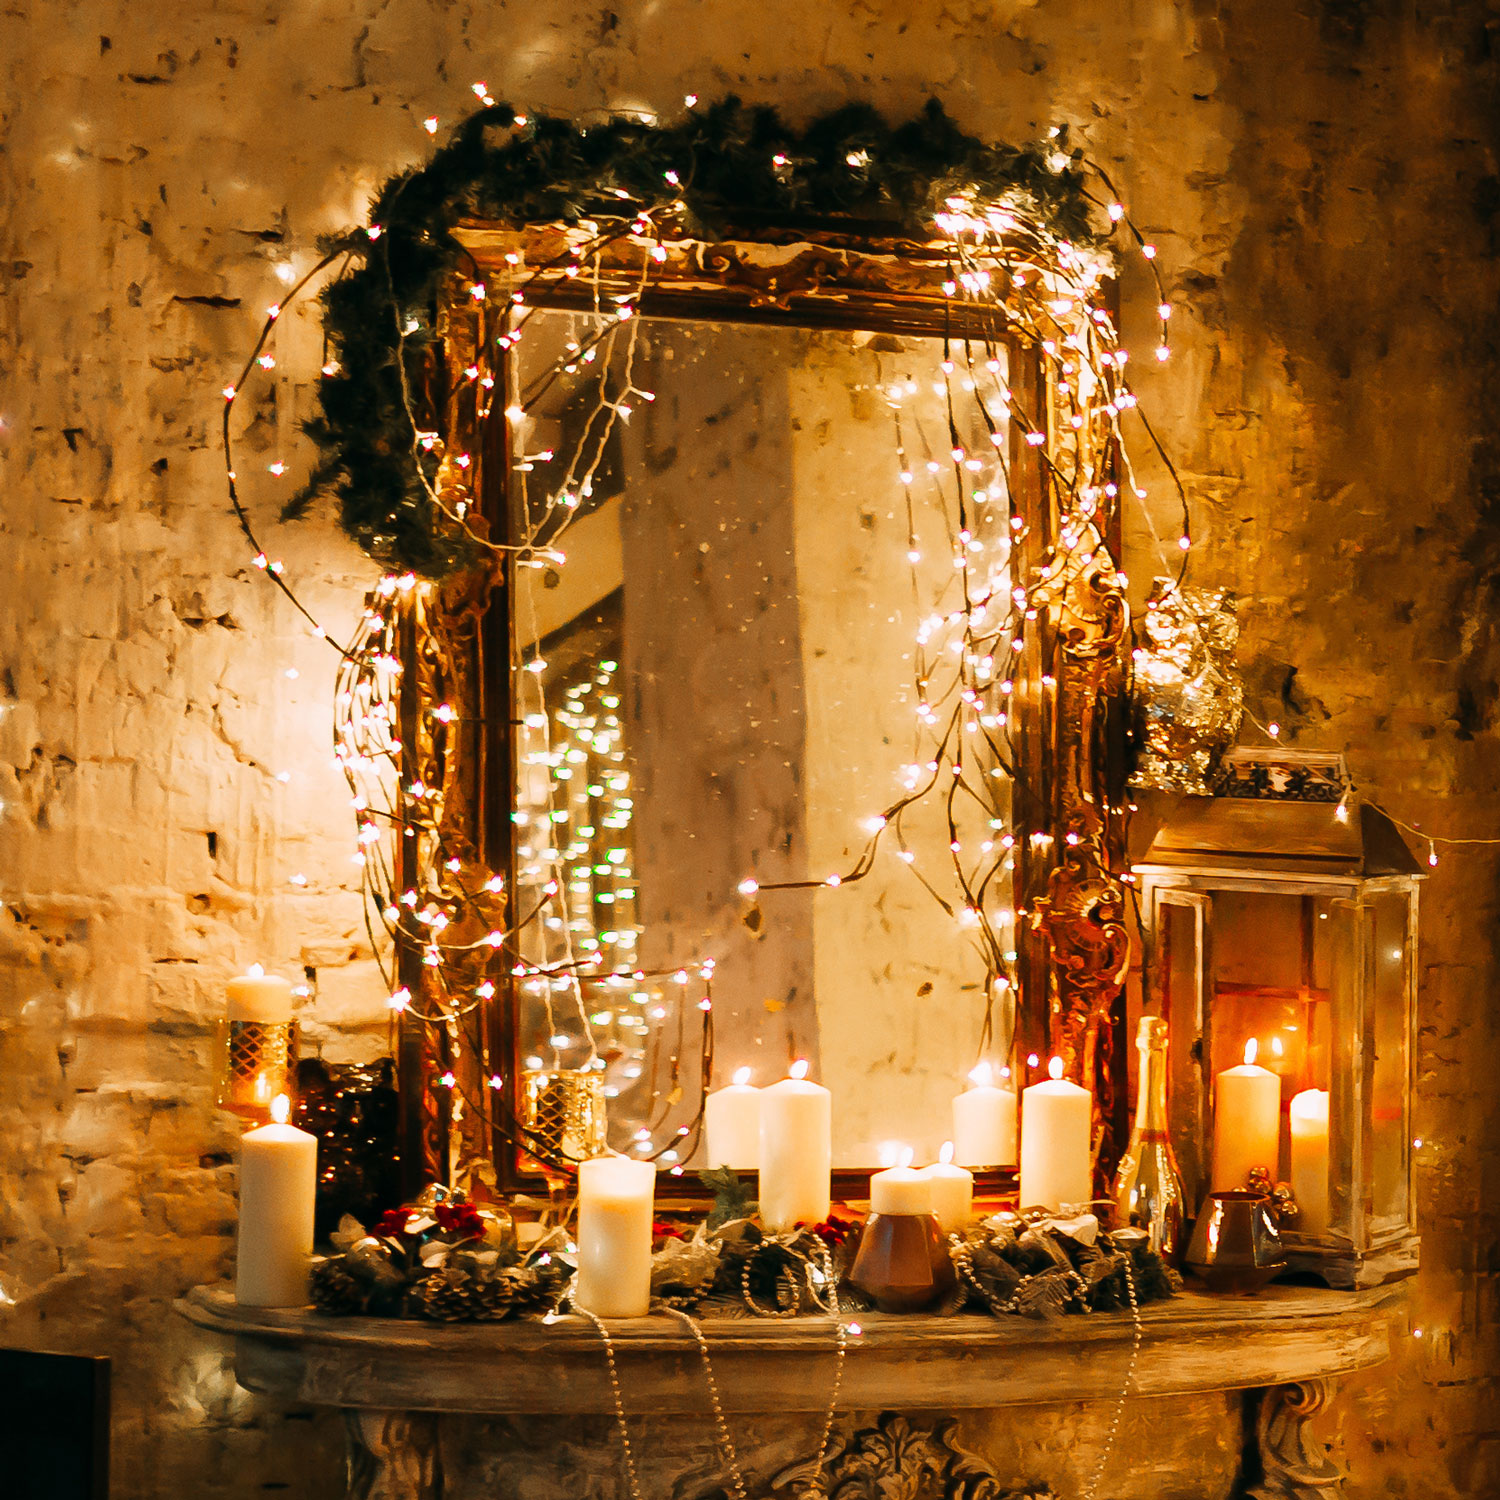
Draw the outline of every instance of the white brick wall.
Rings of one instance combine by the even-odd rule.
[[[529,107],[675,106],[685,92],[771,98],[800,114],[857,96],[906,112],[935,90],[977,132],[1020,139],[1061,117],[1080,126],[1162,248],[1161,265],[1186,307],[1172,322],[1178,358],[1140,381],[1198,500],[1203,572],[1249,593],[1246,652],[1258,705],[1315,744],[1342,748],[1396,810],[1454,832],[1500,834],[1492,723],[1500,649],[1481,578],[1494,565],[1496,453],[1474,443],[1500,362],[1487,329],[1496,287],[1485,202],[1494,76],[1480,6],[1445,7],[1418,26],[1393,4],[1287,7],[886,0],[812,8],[797,0],[730,8],[676,0],[610,9],[579,0],[157,3],[10,0],[0,11],[0,418],[0,1282],[22,1305],[0,1321],[0,1339],[115,1355],[119,1497],[324,1496],[337,1484],[336,1430],[235,1391],[221,1352],[169,1314],[170,1297],[227,1269],[233,1213],[232,1130],[211,1106],[207,1030],[226,976],[252,959],[320,975],[309,1034],[336,1056],[371,1055],[385,1021],[351,886],[345,798],[328,758],[330,657],[253,569],[226,508],[215,438],[220,387],[235,376],[264,307],[284,294],[274,267],[309,265],[317,236],[358,216],[373,183],[427,149],[421,118],[462,113],[473,78]],[[1495,1170],[1494,861],[1477,853],[1444,860],[1429,892],[1418,1132],[1428,1265],[1418,1299],[1428,1337],[1364,1391],[1342,1420],[1360,1495],[1479,1494],[1500,1487],[1493,1414]],[[316,325],[306,314],[283,320],[279,376],[239,459],[271,546],[331,628],[347,623],[370,571],[324,521],[276,530],[270,458],[292,460],[317,358]],[[1186,1422],[1149,1438],[1168,1469],[1199,1445],[1205,1429]],[[1133,273],[1125,282],[1126,330],[1144,338],[1154,298]],[[1200,1494],[1142,1468],[1118,1494]],[[1039,1477],[1063,1450],[1039,1432],[1029,1453]]]

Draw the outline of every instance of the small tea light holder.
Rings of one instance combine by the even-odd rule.
[[[602,1156],[607,1151],[607,1116],[602,1074],[589,1069],[557,1069],[525,1073],[523,1082],[521,1123],[525,1132],[527,1154],[544,1173],[571,1172],[580,1162]]]
[[[297,1055],[297,1024],[293,1016],[292,986],[287,980],[266,973],[260,964],[254,964],[245,975],[229,980],[227,1016],[219,1027],[219,1106],[234,1114],[263,1124],[271,1121],[273,1101],[280,1096],[293,1097]]]
[[[911,1168],[912,1151],[906,1151],[901,1165],[871,1175],[871,1207],[850,1274],[850,1283],[870,1297],[882,1312],[909,1312],[929,1308],[955,1286],[956,1277],[947,1249],[946,1241],[933,1210],[933,1185],[930,1176]]]

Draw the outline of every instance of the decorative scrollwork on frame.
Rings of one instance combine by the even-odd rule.
[[[1130,950],[1121,884],[1112,868],[1123,828],[1110,802],[1108,733],[1112,708],[1121,701],[1124,685],[1123,653],[1130,620],[1123,582],[1105,545],[1074,545],[1082,557],[1059,563],[1046,582],[1054,592],[1060,660],[1057,700],[1059,705],[1057,826],[1063,830],[1064,846],[1048,880],[1047,894],[1034,902],[1033,922],[1046,938],[1052,961],[1050,1047],[1070,1073],[1095,1087],[1106,1134],[1102,1154],[1109,1155],[1108,1125],[1113,1103],[1107,1057],[1112,1008],[1128,973]]]
[[[1051,1500],[1053,1493],[1047,1486],[1014,1488],[1003,1481],[983,1459],[960,1448],[956,1441],[957,1419],[949,1416],[930,1428],[919,1427],[903,1414],[884,1412],[873,1427],[857,1429],[837,1437],[821,1467],[814,1456],[783,1469],[752,1494],[752,1500],[784,1500],[790,1496],[819,1495],[831,1500]]]

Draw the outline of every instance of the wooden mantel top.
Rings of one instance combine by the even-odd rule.
[[[600,1338],[592,1324],[577,1316],[490,1324],[439,1324],[405,1320],[326,1316],[313,1311],[240,1308],[226,1287],[199,1287],[175,1305],[190,1322],[234,1338],[237,1378],[246,1388],[313,1405],[390,1410],[530,1414],[611,1413],[613,1402]],[[1129,1314],[1070,1315],[1047,1319],[851,1314],[860,1331],[850,1337],[838,1404],[841,1410],[978,1408],[1030,1403],[1113,1399],[1121,1391],[1134,1336]],[[1390,1354],[1390,1323],[1405,1313],[1405,1290],[1398,1286],[1356,1292],[1273,1286],[1253,1296],[1227,1297],[1188,1292],[1142,1309],[1142,1344],[1131,1391],[1143,1396],[1258,1387],[1321,1378],[1378,1364]],[[835,1367],[835,1332],[831,1319],[736,1319],[702,1321],[724,1407],[732,1412],[825,1411]],[[633,1412],[703,1413],[709,1408],[699,1352],[681,1319],[659,1316],[610,1323],[626,1408]]]

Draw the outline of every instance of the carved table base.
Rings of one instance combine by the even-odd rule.
[[[389,1412],[374,1410],[345,1410],[344,1415],[346,1431],[348,1500],[439,1500],[443,1492],[438,1444],[438,1417],[428,1413]]]
[[[1378,1364],[1390,1354],[1389,1323],[1405,1299],[1399,1287],[1350,1292],[1271,1287],[1244,1299],[1187,1293],[1142,1309],[1138,1329],[1127,1314],[1045,1319],[865,1314],[842,1359],[828,1318],[704,1320],[733,1464],[720,1452],[699,1354],[674,1319],[621,1320],[610,1329],[619,1386],[612,1386],[596,1329],[579,1317],[485,1325],[440,1325],[237,1306],[227,1289],[198,1288],[178,1306],[195,1324],[233,1338],[239,1384],[296,1405],[342,1410],[348,1439],[349,1500],[629,1500],[613,1403],[621,1393],[643,1500],[729,1500],[735,1466],[744,1476],[744,1500],[1083,1500],[1339,1500],[1344,1476],[1308,1427],[1332,1397],[1334,1377]],[[836,1379],[838,1408],[825,1450],[820,1444]],[[1128,1372],[1128,1404],[1118,1407]]]
[[[479,1422],[440,1414],[349,1410],[345,1414],[348,1451],[348,1500],[578,1500],[627,1495],[613,1424],[583,1420],[561,1442],[550,1421],[545,1435],[523,1420]],[[958,1416],[918,1416],[886,1411],[868,1425],[847,1421],[835,1428],[821,1466],[816,1450],[767,1469],[750,1454],[740,1456],[747,1479],[747,1500],[1053,1500],[1049,1485],[1014,1484],[960,1441]],[[1244,1392],[1245,1418],[1249,1434],[1238,1492],[1246,1500],[1342,1500],[1344,1473],[1307,1431],[1308,1422],[1332,1399],[1333,1381],[1317,1380]],[[680,1500],[726,1500],[731,1491],[703,1432],[705,1448],[691,1454],[680,1446],[682,1434],[656,1433],[655,1462],[637,1453],[645,1493]],[[445,1479],[444,1451],[453,1459]],[[1118,1450],[1112,1460],[1129,1462]]]
[[[1338,1500],[1344,1493],[1344,1471],[1331,1460],[1326,1446],[1316,1441],[1307,1430],[1311,1418],[1330,1403],[1335,1384],[1326,1378],[1282,1385],[1259,1393],[1249,1393],[1252,1399],[1259,1394],[1258,1408],[1255,1412],[1255,1452],[1248,1456],[1247,1471],[1253,1471],[1258,1458],[1258,1475],[1247,1490],[1248,1500]]]

